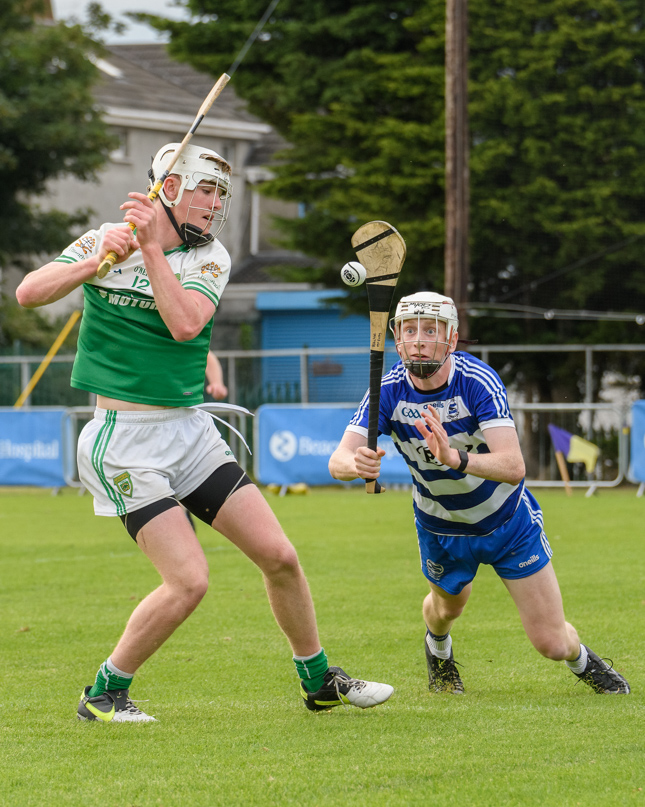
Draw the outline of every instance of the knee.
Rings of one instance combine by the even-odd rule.
[[[208,576],[208,570],[195,570],[185,576],[173,586],[176,599],[180,601],[188,611],[194,610],[204,597],[207,592],[209,583]]]
[[[442,602],[438,609],[440,618],[446,621],[455,621],[463,612],[464,606],[446,602]]]
[[[454,621],[462,614],[466,604],[456,599],[449,599],[444,597],[438,596],[433,592],[429,597],[429,601],[430,608],[434,615],[443,621]],[[424,605],[424,613],[425,611],[425,603]]]
[[[285,541],[276,546],[273,551],[263,558],[259,565],[263,573],[272,580],[277,581],[281,579],[292,578],[300,573],[300,564],[295,548],[285,538]]]
[[[560,661],[566,658],[570,652],[569,644],[565,638],[561,638],[557,636],[539,636],[531,639],[534,647],[541,655],[551,660]]]

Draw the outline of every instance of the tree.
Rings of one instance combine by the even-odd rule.
[[[80,25],[36,23],[33,16],[42,8],[38,2],[28,3],[18,0],[0,0],[0,172],[3,189],[0,201],[3,235],[0,245],[0,267],[28,265],[27,255],[34,252],[51,252],[62,248],[72,240],[74,230],[87,221],[86,211],[43,211],[34,200],[44,193],[48,182],[68,173],[85,180],[94,177],[96,172],[106,161],[115,142],[103,123],[92,93],[92,87],[100,73],[91,60],[103,52],[102,46],[91,39]]]
[[[472,301],[550,308],[628,311],[645,311],[645,278],[640,266],[645,226],[642,215],[645,180],[645,97],[643,91],[645,35],[641,5],[634,0],[493,0],[470,0],[471,256]],[[323,260],[317,278],[337,286],[337,269],[351,254],[349,237],[358,224],[375,217],[390,220],[403,234],[409,247],[401,291],[443,286],[444,126],[444,3],[437,0],[373,0],[361,3],[336,0],[281,0],[259,39],[249,51],[233,80],[237,93],[247,100],[252,111],[274,126],[290,144],[265,192],[307,204],[304,218],[282,223],[286,244]],[[228,68],[265,9],[266,0],[188,0],[195,22],[178,22],[146,17],[157,28],[171,33],[170,54],[216,76]],[[486,318],[479,319],[472,333],[484,342],[593,341],[607,337],[607,323]],[[518,358],[510,365],[547,400],[558,383],[573,390],[582,370],[569,363],[558,374],[548,362]],[[636,327],[612,325],[610,341],[639,341],[644,337]]]
[[[321,0],[305,3],[282,0],[261,35],[249,51],[233,79],[236,92],[248,102],[250,110],[275,127],[291,145],[275,167],[276,178],[264,187],[267,194],[305,203],[306,213],[302,219],[281,222],[287,245],[323,259],[320,277],[336,283],[338,267],[352,256],[349,238],[358,225],[371,218],[383,218],[404,230],[409,249],[410,288],[414,287],[413,274],[431,271],[436,286],[443,274],[443,132],[442,127],[443,105],[442,18],[416,23],[409,0],[353,2]],[[195,24],[161,20],[145,14],[154,27],[171,32],[170,54],[216,76],[228,68],[265,9],[265,0],[188,3],[188,7],[201,16]],[[214,12],[212,21],[203,21],[207,12]]]

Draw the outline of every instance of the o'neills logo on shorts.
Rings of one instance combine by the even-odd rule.
[[[519,563],[519,568],[524,568],[534,563],[539,560],[539,556],[535,554],[534,554],[526,561]]]
[[[433,562],[429,559],[427,559],[426,564],[429,577],[439,580],[444,573],[444,567],[441,565]]]

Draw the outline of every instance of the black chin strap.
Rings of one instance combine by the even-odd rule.
[[[169,207],[162,202],[161,203],[173,227],[185,246],[189,248],[208,244],[214,240],[212,234],[205,234],[197,226],[190,224],[186,224],[178,225],[173,213]]]
[[[420,379],[426,379],[431,377],[442,367],[445,361],[440,364],[436,363],[424,362],[404,361],[403,363],[405,367],[410,373],[413,376]]]

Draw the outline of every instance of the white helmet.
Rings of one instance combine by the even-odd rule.
[[[404,365],[409,372],[419,378],[428,378],[436,373],[444,364],[451,352],[453,338],[458,330],[458,312],[453,300],[447,296],[432,292],[421,292],[401,298],[396,308],[395,315],[390,321],[389,326],[395,338],[397,349]],[[414,342],[405,341],[401,336],[401,322],[415,318],[418,324],[421,319],[433,319],[437,322],[444,322],[446,327],[445,341],[433,340],[434,352],[432,356],[422,356],[421,339],[417,338]],[[417,349],[417,356],[411,357],[408,350],[414,345]],[[422,330],[417,326],[417,337]]]
[[[158,195],[166,208],[172,208],[179,204],[185,190],[194,191],[200,182],[206,181],[215,185],[222,203],[221,209],[213,213],[213,221],[218,222],[218,226],[211,228],[211,236],[216,237],[225,224],[228,214],[232,192],[231,176],[232,172],[230,164],[216,152],[210,149],[189,144],[185,147],[169,173],[180,178],[180,187],[175,200],[167,198],[163,186]],[[162,147],[154,157],[149,175],[153,186],[161,178],[166,171],[172,157],[181,144],[169,143]]]

